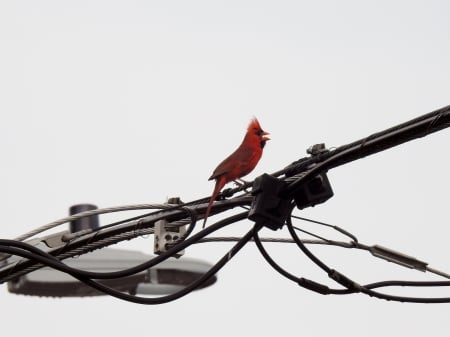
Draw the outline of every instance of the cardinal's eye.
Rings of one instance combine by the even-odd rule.
[[[255,134],[259,136],[262,136],[263,134],[263,130],[255,128],[254,127]]]

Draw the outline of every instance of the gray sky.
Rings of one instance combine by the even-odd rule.
[[[449,104],[450,68],[450,7],[447,1],[222,1],[4,1],[0,3],[0,144],[2,163],[0,202],[2,213],[1,238],[11,238],[66,215],[69,205],[86,201],[105,207],[128,204],[163,202],[167,196],[179,196],[186,201],[210,195],[214,183],[206,181],[215,166],[239,144],[249,120],[254,114],[272,137],[258,166],[247,178],[274,171],[305,155],[305,148],[323,141],[330,147],[342,145]],[[34,298],[9,294],[4,285],[0,289],[5,324],[20,332],[72,336],[103,334],[118,336],[148,333],[228,336],[232,334],[321,336],[326,335],[448,335],[449,306],[391,303],[361,295],[330,297],[308,292],[276,274],[250,244],[220,273],[217,285],[166,305],[151,307],[125,303],[112,298],[60,299]],[[447,255],[448,235],[449,135],[447,130],[331,171],[329,175],[336,196],[323,205],[296,213],[342,226],[368,244],[381,244],[428,261],[432,267],[450,271]],[[317,253],[338,269],[364,283],[390,279],[437,279],[429,275],[402,269],[361,253],[316,247]],[[330,284],[326,277],[294,247],[269,245],[271,251],[283,265],[302,276]],[[204,244],[188,249],[185,255],[213,262],[231,246],[224,244]],[[152,245],[150,238],[140,238],[121,246],[151,253]],[[225,234],[241,235],[253,224],[245,220],[230,227]],[[438,294],[420,291],[414,295]],[[265,236],[284,234],[265,232]]]

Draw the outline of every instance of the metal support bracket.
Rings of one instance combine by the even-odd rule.
[[[176,244],[179,239],[185,234],[186,230],[186,225],[182,225],[178,224],[174,225],[170,223],[165,219],[161,219],[163,220],[156,221],[154,227],[154,254],[161,254],[167,251],[171,247]],[[165,204],[172,205],[179,205],[181,202],[179,198],[175,197],[176,198],[169,198]],[[183,249],[173,256],[178,258],[185,254]]]

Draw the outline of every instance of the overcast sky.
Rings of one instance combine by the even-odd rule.
[[[305,148],[321,141],[334,148],[450,104],[450,4],[445,1],[90,1],[1,1],[0,7],[0,148],[3,159],[0,178],[1,238],[11,238],[66,215],[69,205],[88,201],[101,207],[164,202],[167,196],[180,196],[185,202],[210,195],[214,183],[206,181],[215,166],[240,143],[250,117],[257,116],[263,128],[272,134],[259,165],[246,179],[275,171],[305,155]],[[5,284],[0,289],[4,326],[26,333],[65,336],[163,334],[171,335],[224,336],[247,334],[258,336],[319,336],[448,335],[450,306],[391,303],[361,295],[334,297],[312,293],[279,276],[265,263],[253,245],[249,245],[219,274],[218,284],[169,304],[153,307],[127,303],[108,297],[59,299],[25,297],[8,293]],[[428,261],[430,266],[450,272],[448,253],[449,130],[444,131],[328,172],[336,196],[323,205],[297,213],[347,228],[367,244],[381,244]],[[393,279],[439,279],[371,258],[369,254],[314,247],[331,265],[364,283]],[[294,247],[273,244],[267,247],[292,272],[332,285],[322,273]],[[228,250],[229,244],[206,244],[187,249],[186,254],[212,263]],[[152,238],[137,238],[123,246],[151,254]],[[232,225],[226,234],[241,235],[253,225],[249,220]],[[449,295],[449,289],[438,292],[408,293],[414,295]],[[281,235],[267,231],[264,236]]]

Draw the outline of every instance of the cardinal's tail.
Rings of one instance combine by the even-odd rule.
[[[220,191],[224,186],[226,184],[226,180],[225,177],[221,176],[216,179],[216,183],[211,197],[209,201],[208,207],[207,207],[204,218],[203,227],[204,228],[208,217],[210,213],[212,205]]]

